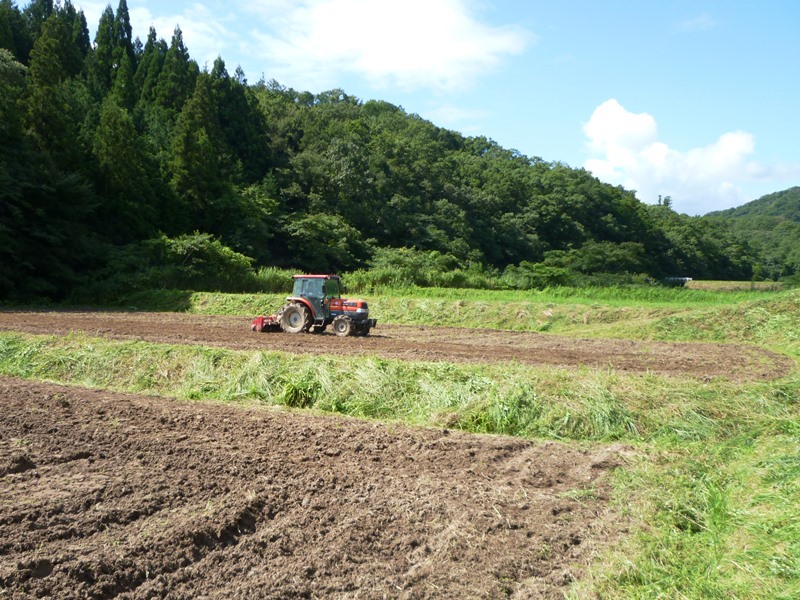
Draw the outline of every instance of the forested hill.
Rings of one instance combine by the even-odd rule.
[[[738,207],[711,213],[707,216],[735,218],[775,217],[779,219],[792,221],[800,223],[800,185],[782,191],[769,194]]]
[[[221,57],[207,70],[193,61],[177,27],[168,43],[152,27],[143,42],[132,33],[126,1],[104,11],[92,42],[84,15],[68,1],[34,0],[22,11],[10,0],[0,0],[0,83],[0,297],[63,296],[94,278],[185,263],[200,246],[249,266],[274,265],[317,271],[344,271],[411,254],[436,258],[441,265],[498,272],[507,269],[568,273],[646,273],[654,277],[678,275],[700,278],[749,278],[763,257],[724,223],[676,214],[667,202],[651,205],[640,202],[631,191],[601,183],[587,171],[522,155],[482,137],[464,137],[381,101],[362,102],[338,89],[317,95],[288,89],[273,81],[249,83],[239,68],[230,73]]]
[[[744,240],[754,248],[761,259],[754,267],[756,276],[774,278],[797,273],[800,269],[800,187],[793,187],[786,190],[767,195],[736,208],[710,213],[706,216],[711,222],[729,227],[736,236]]]

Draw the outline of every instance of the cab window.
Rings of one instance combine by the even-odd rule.
[[[325,296],[330,299],[333,298],[339,298],[340,296],[339,281],[334,279],[325,281]]]
[[[323,292],[324,280],[317,278],[307,278],[305,279],[296,279],[294,283],[293,295],[304,297],[316,297],[318,298],[323,296]]]

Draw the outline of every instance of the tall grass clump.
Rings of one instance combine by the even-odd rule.
[[[259,291],[264,293],[285,295],[291,293],[293,286],[293,281],[292,276],[297,273],[291,270],[272,267],[260,267],[256,274],[256,278],[259,284]]]

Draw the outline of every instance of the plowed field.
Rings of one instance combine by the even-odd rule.
[[[249,330],[249,319],[179,313],[71,312],[7,312],[0,312],[0,330],[13,330],[44,334],[63,334],[73,331],[116,339],[140,339],[154,342],[207,345],[249,350],[261,349],[298,353],[353,355],[370,355],[403,360],[502,363],[508,362],[565,367],[609,368],[625,372],[649,372],[667,375],[686,375],[696,377],[723,377],[742,380],[773,379],[786,373],[794,365],[790,359],[757,347],[727,344],[653,342],[607,339],[579,339],[554,335],[481,329],[379,325],[369,337],[340,338],[330,333],[293,335],[280,333],[254,333]]]
[[[417,429],[267,409],[187,402],[0,378],[0,598],[329,598],[558,598],[596,553],[624,527],[607,505],[609,471],[623,461],[625,448],[578,449],[551,442],[541,443],[431,429]],[[74,330],[108,338],[292,352],[379,356],[393,359],[463,362],[509,362],[573,367],[582,366],[681,376],[762,379],[779,377],[793,365],[788,358],[751,346],[592,340],[486,330],[381,326],[368,338],[339,338],[332,335],[257,334],[249,331],[248,319],[181,314],[62,312],[0,312],[0,330],[62,335]]]
[[[602,544],[621,527],[606,510],[608,470],[619,464],[621,449],[579,450],[552,443],[530,443],[513,439],[375,424],[356,420],[169,400],[0,378],[0,597],[7,598],[393,598],[557,598]]]

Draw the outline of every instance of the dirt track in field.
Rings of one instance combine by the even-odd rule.
[[[619,532],[620,524],[607,509],[608,472],[624,460],[624,447],[580,451],[553,442],[532,443],[506,438],[376,424],[350,419],[171,400],[0,378],[0,598],[114,598],[558,598],[593,556]]]
[[[774,379],[786,374],[795,365],[790,359],[758,347],[728,344],[654,342],[606,339],[581,339],[545,334],[478,329],[379,325],[369,337],[340,338],[328,332],[318,335],[309,334],[255,333],[249,330],[249,319],[179,313],[107,312],[26,312],[0,311],[0,330],[13,330],[43,334],[65,334],[73,330],[114,339],[139,339],[155,342],[215,346],[247,350],[271,350],[302,354],[368,355],[404,360],[494,363],[518,362],[523,364],[610,369],[636,373],[650,372],[659,374],[703,378],[723,377],[738,380]]]

